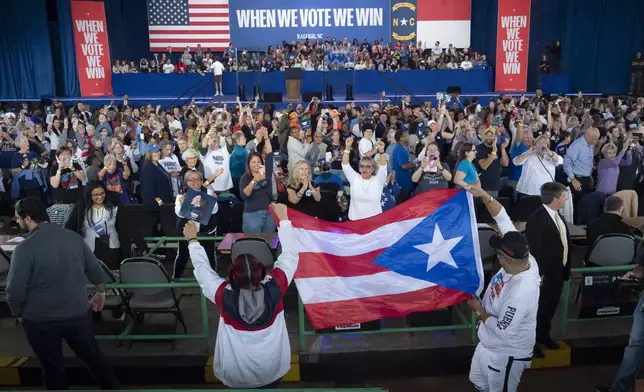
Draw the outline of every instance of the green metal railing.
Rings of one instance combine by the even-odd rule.
[[[367,331],[351,331],[335,332],[330,335],[372,334],[408,333],[416,332],[445,331],[471,330],[471,342],[475,345],[477,337],[476,333],[477,319],[475,312],[471,312],[470,320],[468,322],[466,315],[455,305],[456,314],[462,323],[454,325],[418,327],[392,328],[387,328],[379,330]],[[300,297],[298,295],[298,307],[299,337],[301,351],[306,345],[306,337],[312,336],[327,335],[318,333],[314,330],[306,330],[306,315],[303,304]]]
[[[157,251],[164,243],[169,242],[174,242],[185,241],[185,237],[170,237],[163,236],[159,237],[146,237],[143,239],[147,242],[156,242],[148,251],[145,255],[151,255]],[[224,237],[220,236],[212,236],[210,237],[197,237],[197,240],[202,241],[222,241]]]
[[[320,388],[322,389],[287,389],[291,392],[388,392],[388,390],[383,388],[350,388],[346,389],[342,388],[326,389]],[[167,390],[161,389],[157,390],[151,389],[146,389],[145,392],[173,392],[177,391],[188,392],[203,392],[204,390],[175,389],[171,390]],[[246,390],[225,389],[226,392],[244,392],[261,391],[259,390],[252,390],[244,389]],[[142,390],[121,390],[121,392],[139,392]],[[211,391],[224,391],[224,389],[208,389]],[[79,392],[96,392],[94,391],[76,391]],[[268,391],[266,390],[260,390],[263,391]],[[277,390],[271,390],[274,391],[279,391]],[[36,392],[35,390],[31,392]]]
[[[603,320],[607,318],[612,318],[616,319],[621,318],[629,318],[633,315],[621,316],[607,316],[599,318],[591,318],[587,319],[583,318],[573,318],[569,317],[569,305],[570,297],[571,279],[570,279],[564,283],[562,296],[563,301],[562,322],[562,334],[564,338],[567,337],[567,332],[568,324],[571,323],[587,322],[594,321]],[[624,271],[624,272],[632,270],[637,265],[629,264],[630,265],[610,266],[586,267],[581,267],[571,268],[571,273],[590,273],[613,272]]]

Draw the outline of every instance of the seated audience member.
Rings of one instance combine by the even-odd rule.
[[[610,196],[605,199],[604,208],[605,213],[601,215],[590,223],[587,227],[588,252],[587,257],[589,256],[592,245],[601,235],[610,234],[621,234],[634,235],[633,228],[622,221],[622,211],[624,207],[623,201],[619,198],[615,196]]]
[[[49,180],[52,187],[52,195],[54,204],[73,204],[78,201],[82,194],[83,186],[83,182],[85,179],[85,173],[79,163],[72,161],[72,152],[67,146],[58,148],[56,160],[51,167]]]
[[[632,161],[632,150],[631,141],[629,138],[623,145],[622,149],[617,155],[617,146],[612,143],[606,143],[601,149],[602,157],[597,165],[597,178],[598,178],[596,190],[597,192],[601,192],[609,195],[615,193],[617,189],[617,185],[621,166],[627,167],[631,165]]]
[[[415,191],[415,195],[418,195],[428,190],[448,188],[448,183],[453,178],[449,167],[445,162],[441,162],[440,157],[440,152],[437,145],[434,143],[430,143],[426,149],[426,156],[422,157],[421,166],[416,170],[412,176],[412,181],[419,184],[418,185]]]
[[[269,212],[269,207],[273,201],[273,154],[268,154],[266,160],[258,152],[254,152],[249,154],[245,174],[241,177],[239,186],[241,198],[244,202],[243,224],[243,233],[274,233],[276,226]]]
[[[140,178],[140,188],[142,203],[151,207],[160,206],[165,203],[170,203],[174,201],[172,184],[170,175],[159,164],[161,154],[159,146],[155,144],[148,146],[146,157],[139,174]]]
[[[199,171],[191,169],[185,173],[184,178],[185,189],[182,189],[182,193],[176,197],[175,204],[175,214],[181,218],[178,223],[179,227],[183,227],[188,220],[180,216],[180,211],[186,196],[187,189],[192,189],[199,192],[206,192],[212,196],[216,196],[213,191],[207,190],[203,187],[203,179],[202,175]],[[188,244],[186,241],[180,241],[178,245],[178,250],[173,269],[173,278],[181,278],[189,257]],[[214,215],[218,212],[218,205],[216,202],[208,225],[202,227],[199,222],[195,222],[198,232],[204,236],[212,235],[216,229],[216,219]],[[202,243],[207,255],[209,261],[212,268],[216,270],[215,241],[203,241]]]
[[[112,270],[118,270],[122,260],[119,237],[117,230],[118,206],[111,201],[106,187],[100,183],[92,183],[87,186],[83,198],[77,202],[67,223],[67,228],[78,233],[84,237],[85,241],[96,257],[103,262]]]
[[[293,172],[290,173],[287,190],[289,203],[287,205],[310,216],[317,217],[319,205],[321,198],[320,188],[313,187],[310,165],[305,161],[298,161],[295,166]]]
[[[106,155],[103,162],[104,166],[98,173],[97,178],[106,188],[110,193],[108,196],[116,198],[118,200],[111,200],[115,203],[126,204],[130,204],[130,200],[127,191],[126,181],[129,179],[130,173],[127,165],[122,165],[119,168],[117,158],[111,153]]]
[[[15,144],[19,149],[13,155],[11,161],[11,172],[13,176],[11,195],[13,199],[20,199],[28,197],[35,197],[44,201],[44,192],[47,188],[47,184],[40,167],[39,158],[34,152],[30,150],[30,145],[28,139],[24,136],[18,136],[15,140]]]
[[[542,135],[537,138],[534,145],[521,154],[513,158],[513,163],[518,166],[523,166],[519,180],[516,187],[517,194],[537,196],[541,194],[540,189],[543,184],[554,181],[556,166],[563,164],[563,159],[554,152],[549,149],[550,142],[547,135]]]
[[[469,143],[464,143],[460,146],[459,153],[459,162],[457,165],[456,171],[454,175],[454,183],[457,188],[466,188],[470,185],[475,185],[480,186],[479,177],[473,162],[476,158],[477,150],[473,144]]]
[[[349,163],[349,158],[353,141],[353,137],[348,137],[346,143],[342,164],[343,171],[350,185],[351,193],[351,200],[349,206],[349,212],[348,216],[350,220],[358,220],[368,218],[382,213],[381,197],[383,189],[387,180],[387,174],[386,170],[387,162],[384,152],[384,142],[378,141],[378,148],[380,153],[378,166],[373,158],[366,157],[361,159],[359,166],[360,174],[356,173]]]

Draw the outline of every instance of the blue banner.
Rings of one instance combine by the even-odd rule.
[[[371,44],[375,40],[389,40],[391,23],[390,19],[391,11],[389,0],[314,0],[307,1],[295,0],[275,0],[268,2],[253,0],[234,0],[229,2],[230,14],[230,28],[231,40],[238,49],[245,47],[250,50],[260,48],[265,51],[269,44],[274,47],[284,41],[323,40],[329,37],[341,40],[346,37],[351,41],[357,37],[361,43],[366,38]]]

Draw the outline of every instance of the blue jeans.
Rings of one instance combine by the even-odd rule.
[[[611,389],[612,392],[631,392],[635,390],[635,381],[644,361],[644,314],[641,309],[644,305],[644,296],[641,296],[633,315],[633,322],[629,339],[629,343],[624,352],[623,360],[612,384]]]
[[[262,210],[258,211],[252,212],[247,212],[243,213],[243,219],[242,228],[244,233],[273,233],[276,229],[276,225],[274,220],[268,210]]]

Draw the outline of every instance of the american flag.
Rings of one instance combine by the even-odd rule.
[[[204,50],[210,49],[221,51],[227,47],[230,41],[228,0],[147,0],[150,51],[165,51],[169,45],[173,51],[183,51],[187,45],[193,50],[199,43]]]

